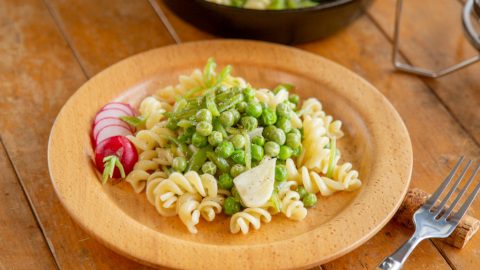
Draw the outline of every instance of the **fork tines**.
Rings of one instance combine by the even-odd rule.
[[[468,161],[457,178],[453,185],[438,206],[434,205],[454,177],[458,169],[465,159],[462,155],[457,163],[446,178],[439,187],[426,202],[423,207],[429,211],[434,213],[435,218],[441,220],[447,220],[458,223],[472,203],[480,190],[480,181],[475,187],[458,211],[452,214],[454,208],[470,186],[480,168],[480,164],[477,165],[467,182],[458,194],[450,206],[447,209],[447,203],[448,201],[463,179],[468,169],[472,162],[471,160]]]

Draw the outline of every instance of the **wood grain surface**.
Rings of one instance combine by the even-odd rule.
[[[15,174],[14,168],[8,159],[7,154],[3,146],[0,141],[0,181],[1,185],[0,198],[0,238],[2,242],[0,246],[0,269],[55,269],[56,265],[52,254],[49,249],[48,244],[29,206],[28,200],[25,196]]]
[[[402,16],[400,38],[401,49],[406,61],[414,65],[435,70],[439,70],[479,54],[480,52],[473,47],[465,36],[461,21],[463,1],[441,0],[425,0],[423,1],[404,1]],[[471,134],[479,145],[480,141],[480,62],[447,76],[437,79],[423,79],[424,81],[451,113],[459,122],[465,130]],[[395,0],[387,0],[383,1],[375,1],[368,13],[374,21],[389,38],[393,37],[394,22]]]
[[[168,11],[161,2],[150,0],[161,12],[149,6],[147,1],[103,1],[97,6],[95,1],[28,0],[24,1],[0,0],[0,92],[0,134],[19,174],[19,181],[24,185],[39,223],[44,229],[45,237],[51,241],[51,249],[61,269],[142,269],[144,267],[114,253],[86,236],[74,223],[59,204],[50,185],[46,163],[46,143],[51,125],[59,109],[70,95],[89,77],[105,67],[133,53],[174,42],[163,24],[167,20],[183,41],[217,38],[193,28]],[[413,185],[431,192],[452,165],[458,154],[463,153],[479,160],[479,116],[478,65],[437,80],[425,80],[393,72],[390,62],[391,39],[394,5],[394,0],[376,0],[369,11],[369,15],[337,34],[323,41],[302,45],[302,48],[335,60],[365,77],[384,93],[399,111],[407,125],[413,142],[415,159]],[[406,0],[402,31],[402,53],[410,62],[427,67],[442,67],[469,56],[472,52],[462,34],[459,22],[460,0],[441,0],[442,5],[436,4],[437,0],[420,1]],[[422,264],[427,269],[450,267],[457,269],[475,269],[480,260],[480,240],[477,236],[464,249],[457,251],[440,243],[424,242],[412,255],[411,260]],[[369,242],[355,251],[325,266],[325,268],[356,269],[372,269],[381,258],[397,248],[397,242],[390,244],[388,234],[402,242],[410,233],[391,224]],[[478,201],[469,213],[477,217],[480,210]],[[409,263],[405,269],[418,269],[415,264]],[[7,268],[6,261],[0,257],[0,264]],[[129,24],[130,19],[134,21],[135,27]],[[448,35],[438,29],[450,31]],[[431,29],[440,22],[440,27]],[[126,9],[134,10],[135,14]]]

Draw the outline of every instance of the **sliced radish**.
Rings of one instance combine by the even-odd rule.
[[[94,120],[95,124],[104,119],[109,118],[116,118],[118,119],[123,116],[131,116],[130,114],[126,114],[124,111],[117,109],[106,109],[97,113]]]
[[[104,140],[111,137],[116,136],[124,136],[131,135],[132,133],[130,129],[123,126],[117,126],[113,125],[115,126],[109,126],[104,128],[99,132],[97,137],[96,138],[96,145],[97,145]]]
[[[113,109],[118,109],[123,111],[132,116],[136,115],[133,109],[129,104],[117,102],[112,102],[107,104],[100,110]]]
[[[93,135],[94,139],[98,136],[98,134],[103,128],[114,125],[123,126],[133,131],[132,126],[131,128],[128,124],[121,120],[117,118],[104,118],[94,125],[93,131]]]

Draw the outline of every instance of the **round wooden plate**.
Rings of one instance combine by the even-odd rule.
[[[86,83],[71,97],[60,112],[52,129],[49,142],[48,157],[51,178],[58,196],[69,213],[87,232],[115,251],[149,265],[194,269],[277,269],[309,267],[330,261],[354,249],[369,239],[389,221],[399,206],[408,188],[412,167],[412,150],[407,130],[395,109],[373,86],[352,72],[326,59],[297,49],[260,42],[222,40],[189,43],[155,49],[126,59],[101,72]],[[230,234],[227,217],[220,215],[212,222],[201,221],[196,235],[190,234],[178,218],[162,218],[147,201],[144,194],[135,194],[127,183],[102,185],[92,161],[92,148],[89,135],[92,119],[99,108],[109,101],[122,100],[135,105],[144,97],[164,86],[177,83],[179,74],[189,74],[195,68],[201,68],[212,55],[221,67],[232,63],[235,75],[245,77],[254,87],[272,87],[281,82],[297,85],[297,92],[303,98],[314,96],[322,101],[326,111],[342,121],[346,136],[339,141],[343,161],[350,161],[359,172],[364,185],[356,192],[342,192],[329,197],[320,197],[317,206],[309,210],[307,218],[300,222],[290,221],[277,214],[270,223],[247,235]]]

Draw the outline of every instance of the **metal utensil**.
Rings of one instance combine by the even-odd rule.
[[[467,0],[464,6],[462,14],[462,22],[465,33],[466,36],[472,45],[474,47],[479,51],[479,55],[475,56],[456,64],[438,71],[433,71],[423,68],[414,66],[398,61],[399,49],[399,37],[400,21],[401,17],[403,0],[397,0],[394,34],[394,44],[392,57],[392,61],[395,68],[401,71],[426,77],[435,78],[441,77],[480,61],[480,33],[477,33],[473,27],[472,18],[473,17],[480,21],[480,0]]]
[[[377,269],[386,270],[398,270],[402,268],[404,263],[413,250],[422,240],[430,238],[446,238],[452,233],[459,223],[461,219],[476,197],[480,189],[480,183],[477,184],[472,192],[465,201],[458,211],[453,212],[454,208],[465,193],[472,182],[480,168],[480,163],[474,170],[467,182],[458,194],[452,204],[447,208],[446,206],[447,202],[464,177],[467,170],[471,163],[471,160],[467,162],[459,176],[442,201],[436,207],[435,204],[440,196],[454,177],[458,168],[464,160],[463,155],[450,173],[431,197],[426,202],[421,208],[416,211],[413,217],[416,228],[413,236],[396,251],[382,262]]]

